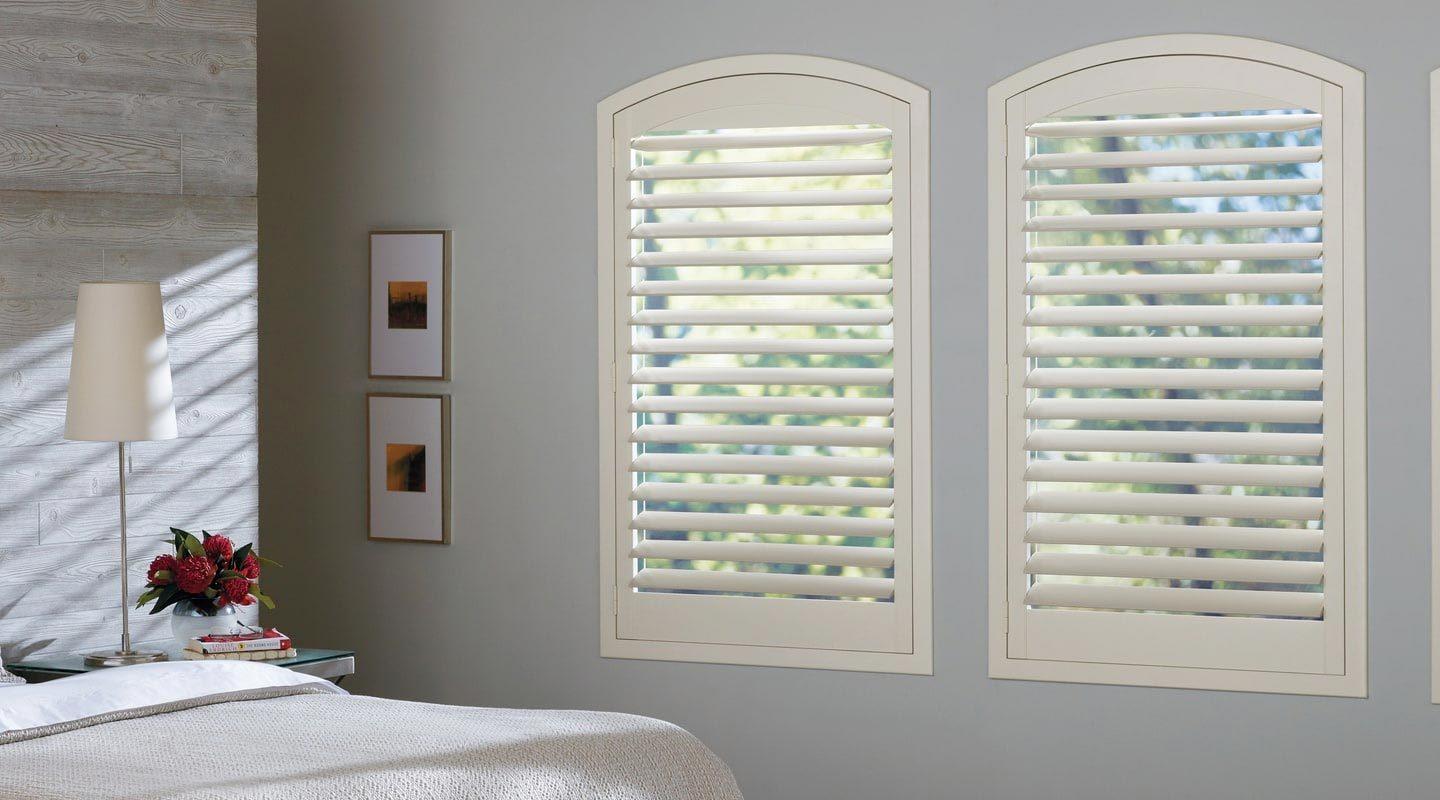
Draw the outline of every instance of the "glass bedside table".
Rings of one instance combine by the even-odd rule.
[[[297,657],[268,660],[264,663],[327,679],[339,684],[343,678],[355,673],[355,653],[351,651],[304,648],[297,648]],[[33,683],[37,683],[85,673],[99,669],[118,669],[124,667],[91,667],[84,665],[84,654],[67,654],[52,656],[39,656],[11,664],[5,664],[7,670]],[[172,662],[182,660],[179,645],[171,644],[164,648]]]

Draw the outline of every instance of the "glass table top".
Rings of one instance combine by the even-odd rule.
[[[61,674],[79,674],[106,667],[92,667],[84,665],[84,654],[61,654],[53,656],[39,656],[6,665],[6,669],[23,672],[41,672]],[[355,656],[354,651],[305,648],[297,648],[297,657],[266,660],[261,663],[282,667],[293,667]],[[152,644],[138,645],[137,650],[164,650],[172,661],[182,660],[179,644],[171,643],[167,645]]]

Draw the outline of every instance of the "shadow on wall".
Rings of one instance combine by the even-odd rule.
[[[0,330],[0,487],[0,657],[10,661],[38,654],[82,650],[112,644],[119,630],[118,586],[113,541],[118,535],[118,491],[114,444],[63,440],[64,417],[76,289],[74,282],[45,292],[44,279],[15,281],[16,291],[7,292],[4,270],[0,263],[0,299],[10,319]],[[105,249],[97,278],[157,280],[161,283],[176,395],[178,440],[134,443],[128,479],[131,595],[140,594],[146,566],[165,544],[169,525],[190,525],[228,534],[243,544],[257,538],[256,437],[256,246],[248,244],[168,259],[172,264],[111,262],[112,252]],[[132,614],[136,641],[168,639],[168,615]]]

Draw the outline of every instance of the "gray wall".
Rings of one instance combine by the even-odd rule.
[[[728,760],[750,798],[1325,798],[1434,796],[1440,777],[1440,709],[1428,705],[1427,338],[1427,71],[1440,64],[1440,6],[1390,2],[1212,0],[1208,3],[809,1],[537,2],[262,1],[263,272],[263,501],[268,545],[288,566],[272,587],[282,609],[272,617],[303,643],[360,649],[356,691],[453,703],[600,708],[660,716],[691,729]],[[988,680],[985,659],[985,89],[993,82],[1043,58],[1115,38],[1173,31],[1255,35],[1317,51],[1366,70],[1369,101],[1371,489],[1371,698],[1354,700]],[[668,68],[711,57],[768,51],[812,53],[875,65],[932,89],[936,676],[920,677],[599,659],[597,652],[594,103],[614,90]],[[454,545],[450,548],[365,541],[363,392],[400,385],[366,381],[366,229],[404,224],[455,228]]]
[[[256,12],[254,0],[175,0],[76,2],[64,0],[0,0],[0,651],[6,659],[119,645],[117,458],[114,444],[63,441],[62,435],[77,283],[101,278],[157,280],[162,284],[181,439],[134,444],[130,480],[132,596],[142,591],[139,580],[172,525],[226,531],[241,540],[254,540],[258,521],[256,242]],[[133,632],[140,641],[169,638],[166,616],[139,617]]]

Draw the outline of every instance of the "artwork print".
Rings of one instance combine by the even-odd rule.
[[[450,396],[440,394],[375,393],[366,395],[368,536],[371,540],[413,542],[448,543],[450,536]]]
[[[451,233],[444,230],[386,230],[370,232],[369,240],[370,262],[370,371],[370,378],[389,378],[449,380],[451,326],[450,315]]]
[[[428,328],[427,321],[428,286],[425,281],[390,281],[387,288],[387,317],[389,330],[422,329]]]

